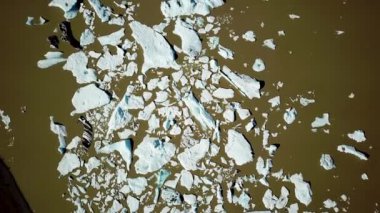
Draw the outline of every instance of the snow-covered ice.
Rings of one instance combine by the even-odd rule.
[[[275,44],[273,39],[267,39],[263,41],[263,46],[273,50],[277,49],[276,48],[276,44]]]
[[[250,144],[244,136],[240,133],[234,130],[230,129],[229,131],[228,129],[228,141],[226,145],[225,146],[225,151],[228,157],[232,158],[238,166],[239,165],[243,165],[252,161],[253,161],[253,152],[252,148]]]
[[[67,19],[73,19],[77,14],[79,10],[79,5],[78,0],[51,0],[48,5],[51,7],[57,7],[63,10],[64,12],[64,17]]]
[[[268,100],[268,103],[270,103],[272,108],[277,106],[280,105],[281,101],[280,100],[280,96],[276,96]]]
[[[121,29],[108,35],[101,36],[97,38],[99,42],[102,46],[109,45],[116,46],[122,43],[122,37],[124,37],[124,28]]]
[[[186,94],[185,95],[182,99],[187,107],[188,107],[191,113],[198,121],[201,125],[204,130],[211,129],[215,129],[215,122],[212,116],[208,113],[204,107],[194,96],[192,92],[190,92]]]
[[[318,128],[323,127],[327,125],[331,125],[329,121],[329,114],[327,113],[323,113],[322,117],[316,117],[315,119],[311,124],[312,128]]]
[[[215,97],[221,99],[230,99],[234,97],[234,91],[231,89],[221,88],[216,89],[212,94]]]
[[[73,75],[76,79],[77,83],[82,84],[86,83],[90,83],[96,81],[97,79],[94,68],[88,68],[87,66],[88,62],[88,58],[87,57],[83,51],[79,51],[70,55],[67,59],[67,61],[63,68],[65,70],[71,71]]]
[[[255,42],[256,40],[256,36],[254,32],[250,30],[251,31],[248,31],[242,35],[242,38],[247,41],[251,42]]]
[[[290,108],[286,109],[286,110],[283,116],[284,121],[288,124],[292,124],[295,120],[297,116],[297,112],[295,108]]]
[[[222,46],[223,45],[219,45],[218,51],[219,55],[226,59],[232,59],[230,60],[234,59],[234,52],[231,50],[227,48]]]
[[[41,60],[40,59],[37,63],[37,66],[42,69],[45,69],[50,67],[56,64],[66,61],[68,59],[62,58],[63,54],[62,52],[48,52],[44,55],[45,59]]]
[[[75,93],[72,99],[72,103],[75,109],[71,114],[78,114],[83,113],[88,111],[102,106],[109,103],[110,101],[110,96],[104,91],[100,89],[94,84],[90,84],[85,86],[78,89]]]
[[[112,13],[112,12],[111,8],[107,7],[103,5],[102,4],[100,0],[88,0],[89,3],[94,10],[96,14],[100,19],[103,22],[109,21],[110,17]]]
[[[80,40],[80,44],[81,46],[85,46],[91,44],[95,41],[95,36],[91,30],[86,28],[81,35]]]

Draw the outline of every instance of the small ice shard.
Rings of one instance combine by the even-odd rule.
[[[85,46],[91,44],[95,41],[95,36],[91,30],[89,29],[85,29],[81,35],[80,40],[80,44],[81,46]]]
[[[80,160],[77,155],[76,155],[72,153],[65,153],[62,158],[58,165],[57,170],[60,172],[61,176],[64,176],[71,172],[75,169],[80,167]]]
[[[44,55],[45,59],[41,60],[40,59],[37,63],[37,66],[42,69],[45,69],[50,67],[56,64],[66,61],[66,59],[64,58],[62,58],[63,53],[61,52],[48,52]]]
[[[238,166],[243,165],[252,161],[253,161],[253,152],[252,148],[250,144],[242,134],[234,130],[230,129],[229,131],[228,129],[228,141],[225,147],[225,151],[228,157],[232,158]]]
[[[208,41],[207,43],[208,45],[211,50],[216,49],[219,45],[219,37],[213,36],[209,37],[208,36]]]
[[[223,116],[227,122],[234,122],[235,120],[235,112],[231,109],[226,109],[224,113],[223,112]]]
[[[202,48],[202,44],[200,39],[196,31],[194,31],[191,25],[185,22],[180,19],[177,19],[173,33],[181,37],[182,42],[182,46],[181,47],[184,53],[191,57],[198,57],[201,52]]]
[[[161,197],[166,203],[166,204],[170,206],[175,205],[181,205],[182,203],[182,201],[180,193],[171,188],[165,187],[163,187],[161,191]]]
[[[230,99],[234,97],[234,91],[231,89],[221,88],[216,89],[212,94],[215,97],[221,99]]]
[[[320,165],[326,170],[330,170],[334,168],[335,168],[335,166],[334,162],[332,158],[329,154],[322,154],[320,160]]]
[[[87,57],[83,51],[79,51],[79,52],[74,53],[69,56],[66,63],[63,67],[64,71],[65,70],[71,71],[73,75],[76,79],[77,83],[81,84],[93,82],[97,80],[96,73],[95,75],[95,70],[91,68],[87,68],[88,61]]]
[[[276,44],[275,44],[273,39],[267,39],[263,41],[263,46],[273,50],[277,49],[276,48]]]
[[[366,139],[365,134],[363,130],[355,130],[354,132],[350,133],[347,134],[348,137],[353,140],[359,143],[366,141]]]
[[[299,19],[301,17],[299,15],[295,14],[289,14],[289,18],[293,20],[295,19]]]
[[[91,173],[92,170],[98,168],[101,164],[100,160],[99,160],[95,157],[91,157],[85,165],[87,172],[87,173]]]
[[[181,180],[180,182],[182,186],[186,188],[186,189],[190,191],[193,184],[193,176],[190,172],[186,170],[182,170],[181,173]]]
[[[100,19],[102,22],[106,22],[109,21],[110,17],[112,13],[112,11],[109,7],[103,6],[100,0],[88,0],[89,3],[94,10],[96,14]]]
[[[295,204],[291,204],[287,209],[288,212],[291,213],[298,213],[299,212],[299,208],[298,203],[293,203]]]
[[[284,121],[288,124],[292,124],[295,120],[297,115],[297,110],[296,112],[295,108],[291,107],[293,108],[290,108],[286,109],[286,111],[283,116]]]
[[[132,162],[132,142],[130,139],[126,139],[118,142],[107,145],[103,147],[97,151],[98,153],[109,154],[116,151],[120,154],[122,158],[125,161],[128,171]]]
[[[102,46],[109,45],[116,46],[120,44],[121,44],[122,41],[121,38],[124,37],[124,28],[121,29],[108,35],[102,36],[101,36],[97,38],[99,42]]]
[[[251,78],[250,76],[242,74],[239,74],[230,70],[227,66],[223,66],[221,72],[226,79],[238,89],[242,94],[250,99],[256,98],[260,98],[260,93],[261,85],[260,81],[256,80],[255,78]]]
[[[104,91],[100,89],[94,84],[90,84],[85,86],[78,89],[75,93],[72,99],[72,103],[75,109],[71,114],[78,114],[83,113],[88,111],[102,106],[109,103],[110,101],[110,96]]]
[[[169,68],[178,69],[179,65],[175,61],[175,53],[174,51],[166,40],[162,35],[155,31],[151,28],[136,21],[132,21],[129,25],[132,31],[132,35],[135,39],[138,44],[142,47],[143,51],[144,58],[144,62],[142,66],[142,72],[145,73],[152,68]]]
[[[265,64],[263,60],[259,58],[257,58],[257,60],[256,58],[252,67],[253,70],[257,72],[261,72],[265,70],[266,66],[265,68]]]
[[[11,121],[10,116],[5,114],[3,110],[0,109],[0,116],[2,121],[5,126],[4,128],[7,130],[9,130],[10,126],[9,126]]]
[[[355,156],[362,160],[368,160],[368,157],[363,153],[355,149],[355,147],[347,145],[339,145],[337,148],[337,150],[341,152],[350,154]]]
[[[127,198],[126,201],[127,199],[127,204],[130,212],[138,212],[140,201],[134,197],[130,195],[129,194]],[[120,211],[115,211],[118,212]]]
[[[280,103],[280,96],[276,96],[268,100],[268,103],[270,103],[272,108],[280,105],[281,101]]]
[[[71,19],[74,18],[77,14],[79,10],[79,1],[77,0],[51,0],[48,6],[53,7],[57,7],[63,10],[65,14],[64,13],[64,17],[67,19]]]
[[[341,30],[336,30],[335,33],[337,35],[341,35],[345,33],[345,31]]]
[[[307,106],[307,105],[315,103],[315,100],[313,99],[309,99],[302,97],[299,99],[300,104],[303,106]]]
[[[288,202],[289,191],[288,190],[286,187],[282,186],[281,190],[281,194],[276,203],[276,207],[277,209],[281,209],[285,208]]]
[[[242,38],[247,41],[251,42],[255,42],[256,40],[256,36],[254,32],[252,31],[247,31],[247,32],[243,34]]]
[[[185,95],[182,99],[187,107],[188,107],[191,113],[199,122],[204,130],[211,129],[215,129],[215,122],[213,118],[206,110],[203,105],[199,103],[199,102],[194,96],[192,92],[190,92],[186,94]]]
[[[322,117],[316,117],[314,121],[311,124],[312,128],[318,128],[328,125],[330,125],[329,118],[329,114],[327,113],[323,113]]]
[[[348,97],[348,98],[353,99],[355,96],[356,95],[352,92],[351,92]]]
[[[62,154],[64,154],[66,151],[66,142],[65,137],[66,139],[67,135],[66,127],[63,125],[54,121],[54,117],[52,116],[50,116],[50,130],[55,134],[58,136],[59,144],[58,151]]]
[[[146,135],[143,140],[137,147],[134,153],[139,159],[136,161],[135,166],[136,173],[141,174],[145,174],[159,170],[163,166],[170,161],[170,159],[174,156],[175,152],[175,145],[169,142],[160,140],[161,139],[151,137]]]
[[[225,2],[222,0],[199,0],[195,1],[189,0],[165,0],[161,2],[161,6],[160,6],[162,14],[166,17],[172,18],[173,17],[187,15],[199,14],[204,16],[209,14],[211,9],[222,6]]]
[[[284,30],[280,30],[279,32],[278,30],[278,36],[285,36],[285,31]]]
[[[128,178],[127,183],[128,181],[128,185],[132,192],[137,195],[141,195],[142,193],[148,185],[147,179],[143,177],[139,177],[135,178]]]
[[[219,55],[226,59],[232,59],[230,60],[234,59],[234,52],[231,50],[222,46],[223,45],[219,45],[218,51]]]
[[[334,201],[330,199],[328,199],[323,202],[325,208],[329,209],[334,208],[336,207],[337,203]]]
[[[33,24],[34,17],[32,17],[28,16],[27,18],[26,25],[32,26]]]
[[[369,179],[367,174],[365,173],[364,172],[361,176],[361,179],[364,180],[368,180]]]
[[[199,166],[197,165],[200,160],[205,157],[205,156],[209,149],[210,145],[210,141],[207,139],[201,139],[199,143],[196,144],[189,148],[186,148],[182,153],[178,154],[178,159],[182,166],[187,170],[197,170]]]
[[[295,185],[295,195],[297,199],[298,200],[305,205],[308,206],[312,200],[312,193],[311,188],[309,183],[304,181],[303,178],[302,174],[301,173],[299,174],[294,174],[290,177],[290,181]]]

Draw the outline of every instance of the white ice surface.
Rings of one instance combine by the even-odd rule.
[[[100,0],[88,0],[89,3],[94,10],[97,16],[99,17],[102,22],[105,22],[109,20],[110,18],[111,13],[112,15],[112,10],[108,7],[103,6]]]
[[[252,42],[256,41],[256,36],[254,32],[252,31],[248,31],[242,35],[242,38],[247,41]]]
[[[86,28],[81,35],[80,40],[80,44],[81,46],[85,46],[91,44],[95,41],[95,36],[91,30]]]
[[[195,1],[191,0],[163,0],[161,3],[161,10],[162,14],[166,17],[173,17],[187,15],[191,15],[195,14],[204,15],[202,16],[209,14],[211,9],[221,6],[224,4],[224,0],[199,0]]]
[[[354,132],[350,133],[347,134],[348,137],[353,140],[359,143],[366,141],[366,139],[365,134],[363,130],[355,130]]]
[[[137,195],[141,195],[148,185],[147,179],[143,177],[138,177],[136,178],[128,178],[127,183],[128,181],[128,185],[132,192]]]
[[[257,72],[261,72],[264,71],[266,67],[264,62],[261,58],[257,58],[257,60],[256,58],[252,67],[253,70]]]
[[[76,79],[77,83],[81,84],[93,82],[97,80],[96,73],[95,75],[95,70],[91,68],[87,68],[88,60],[88,59],[84,52],[80,51],[75,53],[74,53],[69,56],[66,63],[63,67],[64,71],[65,70],[71,71],[73,75]]]
[[[234,130],[230,129],[229,131],[228,129],[228,141],[226,145],[225,146],[225,151],[228,157],[232,158],[238,166],[243,165],[252,161],[253,161],[253,152],[252,148],[250,144],[242,134]]]
[[[355,149],[355,147],[347,145],[339,145],[337,148],[337,150],[341,152],[346,153],[353,155],[357,157],[361,160],[368,160],[367,156],[363,153]]]
[[[188,190],[190,191],[193,184],[194,178],[193,180],[193,175],[191,174],[192,173],[186,170],[182,170],[181,173],[181,177],[180,184]]]
[[[76,16],[79,9],[78,5],[77,4],[78,0],[51,0],[48,6],[53,7],[57,7],[63,10],[64,12],[64,17],[67,19],[71,19],[75,17]]]
[[[286,110],[283,116],[284,121],[288,124],[292,124],[295,120],[297,115],[297,110],[296,112],[295,108],[290,108],[286,109]]]
[[[130,212],[137,212],[139,208],[140,201],[134,197],[130,195],[128,195],[127,199],[126,199],[128,207]]]
[[[116,46],[120,44],[121,44],[122,41],[121,38],[124,37],[124,28],[121,29],[108,35],[102,36],[101,36],[97,38],[99,42],[102,46],[109,45]]]
[[[75,169],[80,167],[80,160],[76,154],[70,153],[65,153],[62,158],[58,165],[57,169],[60,173],[63,177],[64,176],[71,172]]]
[[[334,201],[330,199],[328,199],[323,202],[325,208],[330,209],[336,207],[337,203]]]
[[[209,149],[210,145],[210,141],[207,139],[201,139],[200,142],[189,148],[186,148],[182,153],[178,154],[178,159],[182,166],[187,170],[197,170],[198,168],[198,162],[203,158],[204,158]]]
[[[326,170],[330,170],[335,168],[335,166],[334,162],[332,158],[329,154],[322,154],[320,160],[320,165]]]
[[[109,154],[116,151],[120,154],[122,158],[125,161],[128,171],[132,162],[132,142],[130,139],[126,139],[118,142],[107,145],[103,147],[97,151],[98,153]]]
[[[276,44],[275,44],[273,39],[267,39],[263,41],[263,46],[273,50],[277,49],[276,48]]]
[[[231,89],[222,88],[218,88],[211,94],[215,97],[221,99],[230,99],[234,97],[234,91]]]
[[[4,128],[7,130],[9,130],[10,126],[9,127],[11,120],[9,115],[6,115],[4,111],[0,109],[0,116],[2,121],[5,126]]]
[[[314,121],[311,124],[312,128],[318,128],[323,127],[327,125],[330,125],[329,118],[329,114],[327,113],[323,113],[322,117],[316,117]]]
[[[232,59],[230,60],[234,59],[234,52],[231,50],[227,48],[222,46],[223,45],[219,45],[218,50],[218,54],[224,58],[227,59]]]
[[[45,59],[41,60],[40,59],[37,63],[37,66],[42,69],[45,69],[50,67],[56,64],[66,61],[68,59],[62,58],[63,53],[61,52],[48,52],[44,55]]]
[[[192,92],[186,94],[185,95],[182,99],[187,107],[188,107],[191,113],[199,122],[204,130],[211,129],[215,129],[215,122],[213,118],[199,102],[194,96]]]
[[[181,37],[182,42],[182,46],[181,47],[183,52],[189,56],[192,57],[197,57],[201,52],[202,48],[202,44],[200,39],[196,31],[194,30],[193,29],[191,25],[185,22],[180,19],[177,19],[173,33]]]
[[[295,195],[297,199],[298,200],[305,205],[308,206],[312,200],[312,193],[311,189],[310,184],[304,181],[303,178],[302,174],[294,174],[290,177],[290,181],[294,184],[295,188]]]
[[[280,96],[276,96],[268,100],[268,101],[271,105],[272,108],[277,106],[280,105],[281,101],[280,100]]]
[[[78,89],[75,93],[72,99],[72,103],[75,109],[71,114],[78,114],[86,112],[93,109],[97,108],[109,103],[110,102],[110,98],[108,94],[104,91],[100,89],[94,84],[90,84],[85,86]]]

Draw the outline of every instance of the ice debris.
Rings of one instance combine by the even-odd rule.
[[[355,149],[355,147],[347,145],[339,145],[337,148],[338,151],[346,153],[353,155],[357,157],[361,160],[368,160],[368,157],[363,153]]]
[[[95,36],[91,30],[89,29],[85,29],[81,35],[80,40],[80,45],[82,46],[86,46],[93,43],[95,40]]]
[[[71,114],[73,114],[72,115],[86,112],[89,110],[91,110],[109,103],[110,101],[110,97],[106,92],[101,89],[100,89],[94,84],[90,84],[85,86],[78,89],[75,93],[72,99],[72,103],[75,109]]]
[[[281,101],[280,100],[280,96],[276,96],[268,100],[268,103],[270,103],[272,108],[277,106],[280,105]]]
[[[337,204],[336,202],[330,199],[328,199],[323,202],[324,207],[328,209],[335,208]]]
[[[298,200],[305,205],[309,205],[312,200],[312,193],[311,188],[309,183],[304,181],[303,178],[302,174],[294,174],[290,177],[290,181],[295,185],[295,195],[297,199]]]
[[[66,127],[63,125],[54,121],[54,117],[52,116],[50,116],[50,130],[55,134],[58,136],[59,144],[58,151],[62,154],[64,154],[66,151],[66,140],[67,134]]]
[[[181,37],[182,43],[182,51],[191,57],[198,57],[201,52],[202,48],[202,44],[200,39],[196,31],[194,31],[191,25],[185,22],[180,19],[177,19],[173,33]]]
[[[225,151],[228,157],[232,158],[238,166],[243,165],[252,161],[253,161],[253,152],[252,148],[250,144],[244,136],[240,133],[234,130],[230,129],[229,131],[228,129],[228,141],[226,145],[225,146]]]
[[[318,128],[323,127],[327,125],[330,125],[329,118],[329,114],[327,113],[323,113],[322,117],[316,117],[314,121],[311,124],[312,128]]]
[[[259,58],[257,58],[257,60],[256,58],[252,67],[253,70],[257,72],[261,72],[265,70],[266,66],[265,68],[265,64],[263,60]]]
[[[71,153],[65,153],[62,158],[58,165],[57,169],[63,177],[64,176],[68,174],[77,168],[81,167],[80,166],[80,161],[79,157],[75,154]]]
[[[41,60],[40,59],[37,63],[37,66],[42,69],[45,69],[50,67],[56,64],[66,61],[66,59],[64,58],[62,58],[63,53],[61,52],[48,52],[44,55],[45,59]]]
[[[182,166],[187,170],[197,170],[199,166],[197,165],[200,160],[205,157],[205,156],[209,149],[210,145],[210,141],[207,139],[201,139],[199,143],[196,144],[189,148],[186,148],[182,153],[178,154],[178,159]]]
[[[124,161],[125,161],[128,171],[132,162],[132,143],[131,139],[127,139],[119,142],[114,143],[106,145],[97,151],[99,153],[109,154],[115,151],[119,152],[119,153]]]
[[[282,209],[287,205],[288,201],[289,192],[283,185],[281,189],[281,194],[279,198],[272,194],[272,190],[268,189],[266,191],[263,196],[262,201],[266,209],[272,210],[275,209],[273,208]]]
[[[161,2],[161,11],[164,16],[172,18],[173,17],[187,15],[199,14],[204,16],[209,14],[211,9],[221,6],[224,4],[224,0],[199,0],[195,1],[191,0],[165,0]]]
[[[335,168],[335,166],[334,162],[332,158],[329,154],[322,154],[320,160],[320,165],[326,170],[330,170]]]
[[[190,92],[186,94],[185,95],[182,99],[187,107],[188,107],[191,113],[198,121],[201,125],[204,130],[211,129],[215,129],[215,122],[213,118],[199,102],[194,96],[192,92]]]
[[[161,191],[161,197],[169,206],[176,205],[181,205],[182,203],[181,194],[173,189],[168,187],[163,187]]]
[[[348,137],[353,140],[359,143],[366,141],[366,139],[365,134],[363,130],[355,130],[354,132],[350,133],[347,134]]]

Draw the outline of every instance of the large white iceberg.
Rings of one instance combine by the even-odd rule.
[[[163,166],[170,161],[170,159],[174,156],[175,152],[175,145],[169,142],[163,141],[157,138],[154,138],[149,136],[145,136],[143,140],[137,147],[134,153],[139,159],[136,161],[135,166],[136,173],[141,174],[145,174],[159,170]]]
[[[155,31],[151,28],[137,21],[132,21],[129,25],[131,28],[133,37],[136,41],[142,48],[144,57],[144,62],[142,66],[142,72],[144,73],[152,68],[171,68],[178,69],[179,65],[175,61],[175,53],[174,51],[164,37],[159,33]]]
[[[210,143],[208,139],[201,139],[200,142],[189,148],[186,148],[183,152],[178,155],[178,159],[182,166],[187,170],[197,170],[198,168],[197,163],[203,158],[204,158],[209,149],[210,145]]]
[[[77,83],[81,84],[93,82],[97,80],[97,78],[95,74],[95,70],[91,68],[87,68],[88,60],[88,59],[84,52],[81,51],[71,54],[68,58],[66,63],[63,67],[64,70],[68,70],[72,72],[73,75],[76,79]]]
[[[194,96],[192,92],[189,92],[184,96],[182,100],[183,100],[185,104],[189,109],[191,113],[199,122],[204,130],[209,129],[215,129],[216,125],[214,120],[212,116],[206,111],[202,104],[199,103],[199,102]]]
[[[173,33],[181,37],[182,43],[182,51],[191,57],[197,57],[201,52],[202,48],[202,44],[200,39],[196,31],[194,30],[193,29],[191,25],[185,22],[180,19],[177,19]]]
[[[90,84],[85,86],[78,89],[75,93],[72,99],[72,103],[75,109],[71,114],[77,114],[86,112],[89,110],[97,108],[109,103],[110,101],[110,96],[104,91],[100,89],[94,84]]]
[[[253,160],[253,152],[252,148],[250,144],[242,134],[234,130],[229,130],[228,133],[228,141],[225,147],[225,151],[228,157],[232,158],[238,166],[239,165],[243,165]]]
[[[129,170],[132,160],[132,141],[129,139],[125,139],[127,140],[122,140],[122,141],[110,144],[103,147],[96,152],[100,153],[109,154],[115,151],[119,152],[124,161],[126,162],[127,168]]]
[[[224,0],[170,0],[165,0],[161,2],[161,10],[162,14],[166,17],[173,17],[185,15],[191,15],[196,14],[203,15],[207,15],[209,14],[211,9],[221,6],[224,4]]]

